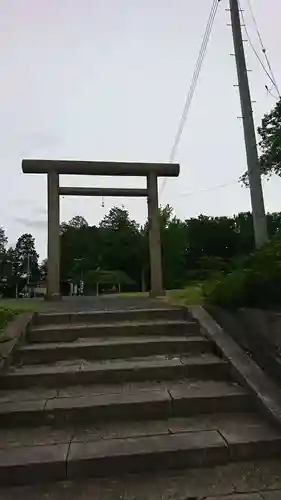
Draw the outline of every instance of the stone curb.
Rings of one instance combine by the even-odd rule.
[[[216,322],[202,306],[189,306],[188,308],[191,314],[198,320],[205,335],[214,342],[224,358],[230,363],[233,375],[240,383],[248,388],[256,397],[260,411],[276,425],[281,426],[281,394],[278,388],[259,367],[243,350]]]
[[[281,498],[281,490],[273,490],[269,491],[261,491],[246,493],[232,493],[228,495],[224,496],[201,497],[198,497],[198,500],[276,500]],[[188,496],[187,499],[185,500],[188,500]]]
[[[17,316],[13,320],[8,323],[4,329],[3,336],[6,339],[2,342],[0,342],[0,374],[4,372],[8,367],[12,358],[13,353],[18,343],[25,335],[27,329],[31,322],[33,317],[33,313],[27,312],[29,313],[24,313]]]

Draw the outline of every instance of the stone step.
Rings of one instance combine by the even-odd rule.
[[[99,477],[111,474],[133,473],[148,471],[157,471],[167,469],[179,469],[189,467],[206,467],[244,460],[251,460],[259,458],[273,458],[281,453],[281,436],[280,432],[261,426],[259,427],[247,428],[247,433],[243,427],[233,433],[221,433],[215,430],[201,431],[193,431],[176,434],[131,438],[94,441],[71,442],[67,462],[67,477],[71,479],[83,477]]]
[[[72,323],[92,324],[121,322],[128,321],[134,321],[141,322],[157,320],[184,320],[192,318],[187,311],[180,308],[163,308],[143,309],[111,310],[74,312],[48,313],[36,313],[33,320],[33,324],[39,326],[45,326],[50,324],[55,325],[62,325]]]
[[[89,478],[61,481],[52,481],[39,485],[20,486],[12,487],[7,486],[0,489],[0,500],[20,500],[26,498],[33,500],[122,500],[281,500],[281,462],[276,459],[263,459],[254,463],[250,461],[224,464],[219,466],[191,469],[185,468],[179,471],[167,470],[157,472],[122,475],[118,477],[100,478]],[[239,491],[244,493],[233,493]]]
[[[222,380],[229,376],[229,366],[227,362],[212,354],[202,354],[197,356],[182,356],[176,355],[130,358],[123,360],[93,361],[77,360],[46,365],[28,365],[21,367],[10,367],[9,371],[1,376],[0,382],[2,389],[25,388],[32,386],[59,387],[78,384],[108,384],[132,382],[150,380],[166,380],[182,378],[192,378],[216,380]]]
[[[198,324],[194,321],[174,320],[157,320],[153,321],[147,321],[141,322],[131,321],[115,323],[84,323],[54,325],[52,324],[41,326],[32,326],[26,335],[29,342],[59,342],[74,341],[79,338],[83,338],[107,336],[115,336],[152,335],[172,336],[175,335],[196,335],[200,332]]]
[[[87,339],[78,339],[77,341],[66,343],[42,343],[28,344],[20,347],[14,354],[14,364],[32,364],[49,363],[64,360],[82,359],[91,360],[113,359],[142,356],[191,353],[203,353],[212,352],[212,344],[209,340],[202,336],[178,337],[165,337],[161,336],[149,337],[122,337],[118,338],[114,337]]]
[[[109,390],[105,386],[97,393],[95,387],[80,388],[70,387],[58,392],[56,396],[48,394],[37,392],[33,398],[31,393],[28,399],[23,399],[16,393],[13,400],[2,401],[0,407],[0,425],[8,427],[15,426],[37,426],[52,425],[58,427],[85,422],[91,423],[121,420],[161,419],[176,416],[182,416],[200,414],[212,412],[239,412],[252,410],[254,406],[254,401],[247,391],[237,385],[224,382],[199,382],[184,380],[169,384],[165,387],[155,383],[146,389],[134,384],[127,386],[118,386]]]
[[[233,420],[227,416],[206,415],[202,429],[196,430],[191,423],[191,428],[177,432],[177,421],[173,419],[156,422],[144,422],[145,431],[130,422],[126,423],[121,431],[108,426],[101,426],[98,433],[87,429],[75,428],[70,433],[68,429],[51,434],[49,428],[30,430],[30,441],[26,440],[27,435],[19,434],[15,431],[9,442],[2,443],[0,451],[0,484],[24,484],[55,480],[73,480],[85,477],[114,476],[130,472],[139,473],[147,471],[159,471],[192,467],[209,467],[244,460],[268,459],[279,455],[281,451],[281,433],[266,424],[253,420],[250,415],[239,415]],[[22,436],[24,436],[24,444],[22,444]]]

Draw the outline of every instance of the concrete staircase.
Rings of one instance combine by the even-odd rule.
[[[236,461],[272,458],[281,452],[281,433],[266,422],[257,412],[255,398],[231,378],[231,368],[228,362],[220,357],[211,341],[204,337],[197,322],[186,312],[176,309],[155,309],[137,310],[40,314],[35,317],[27,334],[27,342],[16,350],[12,367],[0,378],[0,483],[9,485],[110,475],[132,472],[214,466]]]

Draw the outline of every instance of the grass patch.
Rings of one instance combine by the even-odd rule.
[[[177,305],[199,305],[203,303],[203,283],[194,283],[189,285],[183,289],[177,290],[171,290],[167,291],[167,300],[171,303]]]
[[[9,309],[4,309],[0,308],[0,340],[2,336],[5,328],[5,327],[9,321],[11,321],[20,311],[13,310]]]
[[[149,297],[149,293],[147,292],[129,292],[125,293],[122,293],[118,294],[119,296],[126,297]]]
[[[203,283],[193,283],[183,289],[173,290],[167,290],[164,300],[166,300],[172,304],[179,305],[198,305],[203,303]],[[133,292],[129,293],[121,293],[120,296],[126,297],[149,297],[148,292]]]
[[[3,342],[3,335],[5,327],[13,318],[19,314],[38,311],[42,309],[44,304],[31,299],[30,300],[18,299],[0,299],[0,338]]]
[[[33,312],[40,311],[44,309],[45,303],[43,300],[31,299],[1,299],[0,302],[0,309],[22,312]]]

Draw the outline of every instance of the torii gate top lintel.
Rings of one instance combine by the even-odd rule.
[[[22,169],[23,173],[44,174],[55,172],[59,174],[75,175],[126,176],[147,176],[152,173],[159,177],[178,177],[180,168],[179,164],[171,163],[153,163],[131,162],[106,162],[92,161],[58,160],[26,159],[22,159]]]

